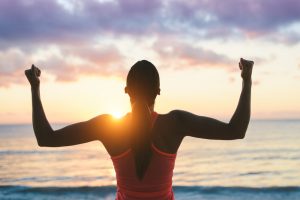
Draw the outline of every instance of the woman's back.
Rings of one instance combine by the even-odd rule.
[[[130,199],[153,199],[160,200],[173,199],[174,197],[172,187],[172,183],[173,171],[175,164],[176,154],[169,154],[159,151],[152,143],[152,150],[153,154],[150,163],[144,176],[142,180],[139,180],[136,174],[134,159],[131,149],[118,156],[111,157],[114,167],[116,173],[117,185],[117,200]]]
[[[131,114],[127,115],[112,127],[113,133],[107,134],[114,137],[117,135],[122,135],[123,140],[121,140],[111,138],[107,140],[110,144],[103,144],[107,147],[107,151],[110,152],[116,174],[117,182],[117,200],[128,199],[132,200],[135,199],[154,199],[161,200],[174,199],[174,194],[172,188],[172,184],[173,170],[175,165],[176,153],[179,146],[174,145],[176,142],[177,137],[174,137],[175,132],[174,123],[172,125],[172,114],[159,115],[155,112],[152,112],[152,125],[150,133],[152,138],[151,143],[152,156],[148,167],[142,180],[139,180],[136,173],[134,156],[132,151],[132,147],[130,147],[130,120]],[[170,140],[170,134],[173,128],[173,139]],[[116,128],[116,126],[129,127],[122,129]],[[119,133],[113,132],[117,130],[122,131],[123,129],[124,133]]]
[[[150,134],[151,134],[151,143],[161,151],[170,154],[176,154],[177,151],[183,139],[183,135],[178,125],[178,117],[175,112],[171,112],[166,114],[157,114],[156,112],[152,112],[153,123]],[[131,148],[130,144],[132,135],[130,130],[131,116],[131,112],[121,119],[117,120],[111,119],[111,126],[107,130],[106,136],[101,140],[107,151],[111,157],[117,156],[125,152]]]

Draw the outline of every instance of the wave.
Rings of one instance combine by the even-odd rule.
[[[254,193],[259,192],[268,193],[277,192],[275,193],[284,192],[300,192],[300,186],[296,186],[274,187],[237,187],[239,186],[234,187],[216,186],[174,186],[174,191],[181,192],[187,192],[191,191],[192,192],[209,193],[231,192],[241,192]]]
[[[291,186],[259,187],[241,187],[237,186],[233,187],[219,186],[173,186],[173,190],[179,192],[199,191],[200,192],[210,192],[214,193],[222,191],[248,192],[300,192],[300,186]],[[96,191],[97,192],[106,191],[110,192],[112,191],[116,191],[116,186],[113,185],[109,186],[95,186],[67,187],[34,187],[28,186],[8,185],[0,185],[0,191],[7,190],[5,191],[22,192],[36,192],[40,193],[55,192],[85,192],[87,191],[92,192]]]
[[[198,199],[252,199],[269,199],[296,199],[300,197],[300,186],[274,187],[235,187],[213,186],[173,186],[176,199],[185,199],[189,198]],[[113,200],[116,192],[116,186],[106,186],[92,187],[88,186],[80,187],[41,187],[19,186],[8,185],[4,186],[0,186],[0,199],[75,199],[111,199]]]
[[[95,192],[99,193],[107,191],[107,192],[111,192],[116,191],[116,187],[114,186],[90,187],[92,186],[73,187],[38,187],[22,186],[4,185],[5,186],[0,186],[0,191],[6,190],[6,192],[26,193],[28,192],[31,193],[52,193],[54,192],[59,193],[78,192]]]
[[[72,151],[70,150],[49,150],[45,151],[35,150],[0,150],[0,155],[19,155],[36,154],[59,154],[68,153],[72,153]]]

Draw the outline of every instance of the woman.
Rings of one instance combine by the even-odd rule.
[[[251,78],[253,62],[241,58],[239,64],[243,81],[243,85],[241,94],[237,108],[229,123],[225,123],[208,117],[198,116],[188,112],[180,110],[174,110],[166,114],[158,114],[154,111],[155,97],[160,94],[159,74],[154,65],[147,61],[143,60],[134,64],[128,73],[125,91],[130,97],[132,112],[127,114],[120,120],[116,121],[108,114],[100,115],[90,120],[70,125],[58,130],[53,130],[50,125],[45,115],[40,97],[39,85],[40,85],[39,77],[42,72],[32,64],[32,68],[25,71],[27,78],[31,85],[33,115],[33,126],[37,141],[39,146],[55,147],[75,145],[96,140],[102,142],[111,157],[116,172],[117,184],[117,192],[116,199],[120,200],[135,199],[174,199],[172,187],[172,179],[176,153],[184,137],[189,136],[200,138],[226,140],[240,139],[244,138],[250,118],[251,84]]]

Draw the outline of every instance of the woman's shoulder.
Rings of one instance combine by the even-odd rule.
[[[167,113],[163,114],[159,113],[158,116],[160,118],[164,120],[166,120],[170,122],[176,123],[179,122],[183,115],[186,111],[175,109],[177,110],[172,110]]]
[[[182,119],[182,114],[186,111],[178,110],[173,110],[166,113],[159,113],[157,117],[157,125],[160,127],[162,127],[169,130],[174,133],[175,132],[180,131],[180,126],[182,122],[181,117]]]
[[[154,126],[154,129],[157,135],[159,135],[160,136],[156,138],[156,143],[155,143],[160,149],[164,149],[167,152],[177,152],[178,149],[181,143],[183,138],[181,132],[182,134],[182,124],[180,121],[180,115],[182,111],[180,110],[173,110],[167,113],[159,114],[158,114],[156,122]]]

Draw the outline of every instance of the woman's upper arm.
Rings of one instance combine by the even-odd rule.
[[[181,127],[180,128],[182,132],[183,136],[191,136],[193,137],[209,139],[224,140],[241,139],[240,137],[229,124],[215,119],[203,116],[199,116],[185,111],[177,110],[175,111],[171,111],[175,113],[177,120],[179,120],[178,123]]]
[[[48,134],[48,137],[40,144],[38,145],[43,146],[53,147],[68,146],[75,145],[84,143],[92,141],[102,141],[108,125],[108,121],[110,117],[109,115],[100,115],[96,117],[87,121],[77,123],[69,125],[65,127],[54,131],[50,134]]]

